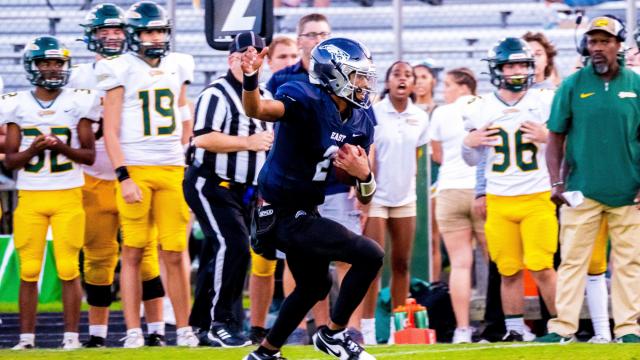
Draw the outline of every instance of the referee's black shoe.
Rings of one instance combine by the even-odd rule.
[[[363,347],[361,346],[350,337],[346,329],[334,333],[325,326],[321,326],[313,336],[312,338],[314,346],[318,350],[326,353],[342,360],[375,360],[375,357],[365,351]]]

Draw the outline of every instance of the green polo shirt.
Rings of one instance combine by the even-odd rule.
[[[592,66],[588,65],[565,79],[555,94],[550,117],[547,125],[550,131],[566,134],[566,150],[565,157],[570,169],[565,187],[569,191],[581,191],[586,197],[612,207],[631,205],[640,185],[640,76],[629,69],[622,67],[616,77],[607,83],[594,73]]]

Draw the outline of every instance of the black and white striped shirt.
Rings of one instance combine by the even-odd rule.
[[[195,114],[194,135],[198,136],[215,131],[234,136],[247,136],[266,131],[272,131],[274,124],[251,118],[245,115],[241,100],[242,92],[242,85],[229,71],[227,75],[214,81],[200,93],[196,103]],[[201,148],[196,148],[194,165],[204,171],[200,174],[216,175],[222,179],[236,183],[257,185],[257,179],[259,172],[265,161],[266,157],[266,152],[244,151],[225,153],[213,153]],[[263,96],[270,97],[269,92],[261,90]]]

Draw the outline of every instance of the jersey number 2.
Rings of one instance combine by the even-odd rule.
[[[333,156],[338,150],[338,146],[333,145],[328,148],[323,155],[323,160],[316,164],[316,170],[314,176],[312,180],[315,181],[325,181],[328,174],[328,170]]]
[[[533,143],[527,142],[523,142],[523,131],[517,130],[514,137],[515,142],[516,162],[518,167],[523,171],[530,171],[538,169],[537,156],[538,147]],[[496,154],[502,154],[503,158],[502,163],[494,163],[492,167],[492,171],[497,172],[505,172],[511,164],[511,159],[510,152],[511,150],[509,142],[509,135],[504,129],[499,129],[499,132],[495,135],[500,137],[503,144],[494,146]],[[524,151],[531,151],[531,160],[528,162],[524,160]]]
[[[155,112],[164,117],[171,119],[171,125],[167,126],[157,126],[157,135],[170,135],[174,132],[176,125],[174,110],[174,95],[170,89],[165,88],[163,89],[157,89],[153,90],[154,106]],[[151,106],[150,91],[148,90],[138,92],[139,98],[142,102],[144,136],[152,136],[151,125]],[[163,103],[163,99],[168,99],[164,105]]]

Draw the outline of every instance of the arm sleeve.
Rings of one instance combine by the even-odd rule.
[[[466,164],[470,166],[475,166],[479,163],[485,148],[484,146],[479,147],[475,148],[471,148],[464,145],[462,145],[462,157]]]
[[[570,126],[572,116],[571,103],[571,95],[572,97],[571,86],[572,82],[568,81],[564,81],[556,92],[552,102],[551,109],[547,126],[550,131],[557,133],[566,133]]]
[[[117,58],[112,60],[108,59],[97,62],[96,65],[95,71],[97,82],[97,88],[100,90],[107,91],[115,88],[120,86],[124,86],[123,74],[117,70],[115,61]]]
[[[194,133],[196,136],[208,133],[214,131],[223,132],[226,124],[227,116],[227,112],[226,101],[222,93],[216,87],[210,87],[201,93],[197,100],[195,110],[195,116]]]
[[[476,180],[475,193],[476,197],[482,195],[486,195],[486,189],[487,181],[485,176],[485,172],[487,160],[488,155],[486,149],[482,153],[480,160],[476,167]]]

